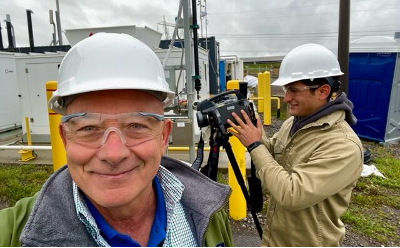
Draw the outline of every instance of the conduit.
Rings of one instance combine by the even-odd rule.
[[[0,145],[0,150],[52,150],[52,147],[50,146],[28,146],[24,145],[14,146]]]
[[[4,145],[0,145],[0,150],[41,150],[52,150],[52,147],[50,146],[33,146],[19,145],[15,146]],[[189,147],[168,147],[168,150],[171,151],[189,151]],[[205,147],[204,150],[205,151],[209,151],[210,149],[209,147]],[[222,147],[220,150],[223,151]],[[197,151],[197,146],[196,149]]]

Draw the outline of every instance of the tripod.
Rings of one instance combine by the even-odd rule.
[[[243,194],[246,200],[248,208],[250,211],[260,237],[262,240],[262,229],[256,214],[256,210],[260,211],[262,207],[262,197],[261,184],[258,179],[255,175],[255,168],[252,162],[251,165],[251,176],[249,179],[250,192],[252,195],[250,196],[245,185],[245,183],[240,171],[239,167],[237,163],[230,143],[229,142],[229,134],[224,134],[215,128],[211,126],[210,143],[210,152],[208,160],[206,165],[201,169],[201,173],[202,173],[211,179],[215,181],[217,180],[218,165],[219,155],[219,151],[221,146],[225,149],[230,163],[234,172],[236,178]],[[198,151],[198,155],[192,167],[197,170],[199,169],[202,161],[202,154],[199,158],[199,153],[203,153],[204,142],[200,136]]]

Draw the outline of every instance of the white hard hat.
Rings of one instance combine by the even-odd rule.
[[[290,51],[284,58],[280,66],[279,77],[272,85],[281,86],[294,82],[306,79],[324,78],[343,75],[340,68],[339,62],[333,53],[325,47],[318,44],[314,44],[310,43],[299,46]]]
[[[105,90],[124,89],[133,89],[146,91],[156,96],[163,102],[164,108],[170,105],[174,97],[174,92],[169,89],[169,86],[165,79],[164,71],[159,59],[156,55],[146,44],[127,34],[102,33],[98,33],[81,41],[71,48],[65,56],[60,66],[59,72],[57,89],[53,94],[49,102],[49,107],[56,112],[63,115],[68,104],[75,97],[83,93]]]

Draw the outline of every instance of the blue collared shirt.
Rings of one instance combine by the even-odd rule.
[[[150,236],[147,246],[150,247],[162,246],[162,244],[166,236],[166,231],[167,221],[166,212],[165,201],[162,189],[159,181],[157,175],[153,180],[153,186],[155,190],[156,196],[156,207],[155,214],[153,222],[151,229]],[[118,232],[109,225],[98,211],[88,199],[84,195],[84,198],[90,212],[94,218],[100,230],[103,237],[111,247],[141,247],[137,242],[127,235]]]

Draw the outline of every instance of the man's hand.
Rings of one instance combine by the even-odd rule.
[[[257,141],[260,141],[262,136],[262,126],[261,121],[258,115],[256,115],[256,119],[257,121],[256,126],[254,126],[251,120],[244,110],[241,110],[241,114],[243,115],[244,119],[244,121],[241,120],[239,116],[235,113],[232,113],[232,115],[238,124],[239,125],[235,125],[232,121],[228,119],[227,121],[229,125],[233,128],[233,130],[229,129],[228,130],[229,133],[238,138],[245,147],[247,147],[251,144]]]

